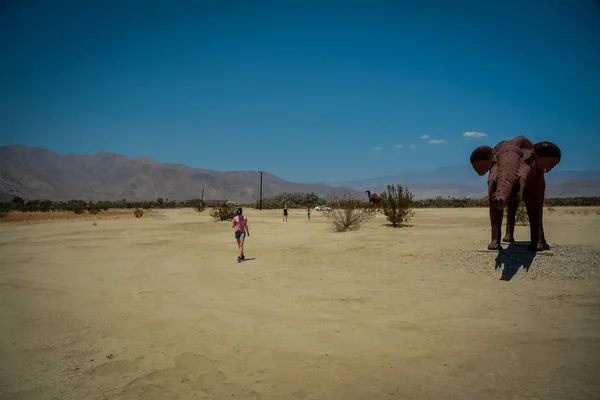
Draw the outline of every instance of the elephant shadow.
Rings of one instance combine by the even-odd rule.
[[[502,275],[500,280],[509,281],[515,276],[521,267],[527,272],[528,272],[537,254],[537,251],[528,250],[528,246],[530,242],[513,242],[508,244],[508,246],[502,250],[499,250],[495,261],[495,269],[502,268]],[[549,251],[549,247],[545,244],[544,249]]]

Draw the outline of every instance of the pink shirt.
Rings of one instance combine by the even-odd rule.
[[[236,224],[235,231],[238,232],[245,232],[247,221],[247,217],[243,216],[236,216],[233,218],[233,222]]]

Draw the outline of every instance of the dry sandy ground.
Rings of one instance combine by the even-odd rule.
[[[600,266],[600,216],[597,209],[559,210],[545,215],[545,227],[553,255],[541,254],[529,260],[529,273],[520,268],[511,280],[501,280],[502,268],[495,269],[495,253],[477,252],[487,246],[489,233],[487,209],[417,209],[411,227],[395,229],[384,226],[385,218],[380,215],[358,232],[332,233],[325,217],[316,211],[310,222],[303,211],[293,210],[286,224],[277,211],[247,210],[251,232],[246,248],[247,262],[236,262],[236,247],[230,224],[213,222],[208,214],[187,210],[156,211],[153,218],[8,223],[0,225],[0,399],[9,399],[315,399],[600,399]],[[517,227],[516,240],[526,240],[528,227]]]

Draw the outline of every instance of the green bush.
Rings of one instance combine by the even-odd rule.
[[[89,202],[87,209],[90,214],[98,214],[102,209],[102,205],[99,203],[97,203]]]
[[[230,221],[235,217],[236,213],[236,208],[235,204],[224,202],[216,207],[215,206],[211,212],[211,216],[217,221]]]
[[[77,204],[78,205],[74,205],[72,209],[75,214],[82,214],[86,211],[85,210],[84,206]]]
[[[393,227],[398,227],[407,223],[414,215],[414,211],[412,211],[413,203],[413,194],[405,188],[398,184],[395,186],[391,185],[387,185],[387,190],[380,194],[381,203],[380,206],[384,215]]]
[[[325,202],[331,206],[332,210],[327,212],[325,216],[333,225],[334,231],[339,232],[358,230],[364,224],[376,216],[376,207],[366,202],[354,199],[348,193],[344,193],[341,197],[334,196],[330,196],[329,201]]]

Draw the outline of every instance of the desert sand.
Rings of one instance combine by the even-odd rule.
[[[392,399],[600,399],[600,209],[559,208],[545,214],[545,231],[552,250],[532,257],[527,253],[498,260],[510,266],[496,268],[497,253],[478,251],[486,248],[490,234],[487,209],[417,209],[410,227],[395,229],[385,226],[385,216],[379,215],[357,232],[333,233],[324,215],[315,211],[310,222],[303,210],[292,210],[288,222],[283,222],[279,211],[246,210],[251,232],[246,244],[246,261],[239,264],[230,222],[214,222],[207,211],[201,214],[191,209],[157,211],[142,218],[88,218],[0,223],[0,360],[0,399],[91,399]],[[516,240],[528,240],[528,227],[516,227]]]

